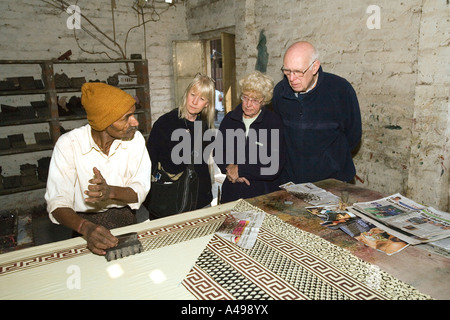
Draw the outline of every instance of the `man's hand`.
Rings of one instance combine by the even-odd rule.
[[[103,255],[107,254],[105,250],[114,247],[118,245],[118,239],[112,235],[110,231],[102,226],[93,223],[89,221],[85,220],[80,232],[86,240],[88,249],[91,250],[94,254]]]
[[[110,198],[111,189],[104,178],[99,170],[95,166],[93,169],[94,174],[94,178],[89,180],[90,186],[89,184],[88,189],[84,193],[89,197],[84,200],[87,202],[94,203],[106,200]]]

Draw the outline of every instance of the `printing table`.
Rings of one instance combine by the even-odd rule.
[[[115,235],[131,232],[141,233],[141,239],[151,244],[151,248],[139,254],[109,262],[103,257],[92,254],[86,248],[84,239],[76,238],[49,244],[24,249],[0,255],[0,300],[11,299],[180,299],[189,300],[199,298],[181,284],[214,236],[214,231],[228,212],[236,206],[234,202],[134,225],[114,230]],[[305,208],[308,204],[284,191],[278,191],[270,194],[245,200],[250,204],[259,208],[271,215],[278,217],[287,224],[309,232],[349,251],[358,258],[377,266],[391,275],[412,286],[421,292],[436,299],[450,299],[450,258],[420,248],[411,246],[396,254],[389,256],[368,247],[340,231],[334,231],[319,225],[320,220],[306,212]],[[374,200],[383,197],[379,193],[333,180],[327,180],[315,184],[338,195],[344,190],[349,192],[350,202]]]
[[[339,230],[331,230],[320,225],[321,220],[307,212],[305,208],[310,205],[283,190],[251,199],[246,200],[268,213],[276,215],[284,221],[297,227],[317,235],[330,242],[347,249],[358,257],[381,268],[390,274],[437,299],[450,299],[450,260],[448,253],[438,254],[434,253],[427,245],[409,246],[401,251],[390,256],[367,246]],[[349,203],[364,202],[382,198],[386,196],[375,191],[331,179],[313,183],[317,186],[339,196],[343,191],[347,191],[349,195]]]

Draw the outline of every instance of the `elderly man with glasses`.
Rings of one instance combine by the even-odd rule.
[[[301,41],[293,44],[287,49],[284,57],[282,70],[284,77],[275,87],[273,97],[273,109],[281,116],[284,127],[284,134],[287,150],[286,161],[282,175],[282,182],[306,183],[332,178],[347,182],[353,181],[356,172],[352,157],[352,152],[358,146],[362,134],[360,110],[356,94],[350,83],[345,79],[333,74],[324,72],[320,64],[318,52],[311,43]]]

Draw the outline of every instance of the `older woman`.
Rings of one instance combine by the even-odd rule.
[[[206,145],[202,138],[202,132],[208,128],[212,128],[214,124],[214,118],[215,108],[214,104],[215,98],[215,86],[213,81],[208,77],[204,75],[198,74],[188,86],[185,91],[180,106],[163,115],[154,123],[147,143],[147,147],[152,163],[152,173],[154,173],[159,162],[165,171],[172,174],[176,174],[184,171],[188,163],[191,163],[191,155],[193,150],[194,152],[194,168],[199,180],[197,204],[192,210],[202,208],[209,205],[212,200],[212,188],[209,167],[203,156],[203,152]],[[148,209],[151,201],[160,201],[161,199],[153,199],[151,190],[144,204]],[[188,145],[185,149],[187,156],[183,158],[180,154],[180,145],[186,146],[186,140]],[[149,210],[151,220],[163,216],[156,212]],[[201,140],[200,146],[202,150],[194,150],[194,143]],[[184,138],[183,135],[173,134],[175,131],[184,133]],[[185,140],[186,135],[191,137]]]
[[[222,186],[221,203],[224,203],[242,198],[249,198],[278,190],[278,180],[284,161],[284,141],[281,128],[282,124],[280,117],[265,107],[271,101],[274,84],[272,79],[257,70],[244,77],[239,83],[241,91],[241,103],[224,117],[219,128],[220,133],[223,140],[223,154],[215,153],[215,160],[222,173],[226,174],[226,178]]]

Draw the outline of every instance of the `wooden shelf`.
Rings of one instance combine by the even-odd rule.
[[[81,88],[56,88],[55,81],[55,74],[53,66],[56,64],[63,65],[102,64],[114,64],[125,63],[134,65],[134,71],[133,76],[137,77],[137,84],[121,85],[116,87],[125,90],[135,90],[135,94],[139,101],[139,109],[135,110],[140,124],[139,127],[143,135],[147,137],[151,129],[151,113],[150,106],[149,85],[148,64],[147,60],[133,59],[119,59],[117,60],[0,60],[0,65],[28,65],[32,64],[39,65],[42,71],[41,78],[45,89],[19,90],[0,90],[0,96],[44,95],[48,110],[48,116],[28,119],[0,121],[0,127],[15,126],[42,123],[48,123],[50,127],[50,134],[53,144],[43,145],[34,144],[21,148],[12,148],[4,150],[0,150],[0,156],[7,156],[47,150],[51,150],[61,134],[60,130],[61,126],[61,122],[66,121],[87,119],[85,114],[80,114],[65,116],[60,116],[57,100],[59,95],[63,93],[74,93],[81,92]],[[30,186],[11,189],[4,189],[0,190],[0,195],[10,194],[20,192],[32,190],[45,187],[45,183],[34,186]],[[111,75],[117,72],[111,71]]]
[[[36,183],[38,184],[27,186],[22,186],[17,188],[5,189],[0,189],[0,196],[5,195],[14,194],[16,193],[29,191],[41,189],[46,188],[46,184],[47,183],[43,182]]]

